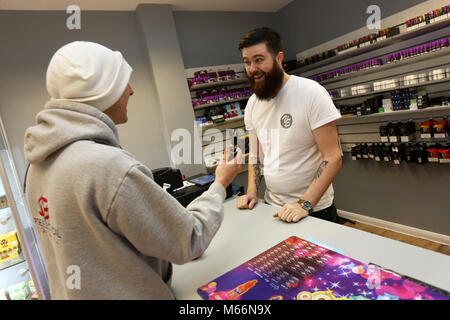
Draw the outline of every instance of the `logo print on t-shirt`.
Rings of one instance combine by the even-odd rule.
[[[291,115],[287,113],[281,116],[280,122],[283,128],[288,129],[286,128],[290,128],[293,122],[293,119]]]

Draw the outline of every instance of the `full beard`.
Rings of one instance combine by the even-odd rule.
[[[246,74],[249,79],[250,84],[256,96],[261,100],[269,100],[274,98],[279,92],[282,86],[284,77],[284,72],[274,60],[273,68],[268,73],[264,73],[264,81],[256,82],[254,78],[254,74],[248,74],[246,71]]]

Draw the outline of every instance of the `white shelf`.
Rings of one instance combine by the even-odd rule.
[[[446,79],[428,81],[416,84],[398,86],[394,88],[385,89],[374,91],[370,91],[362,94],[354,95],[350,95],[345,97],[333,98],[333,101],[337,101],[348,100],[360,97],[375,95],[379,94],[403,89],[421,87],[423,86],[436,84],[448,82],[450,81],[450,78],[444,78]],[[370,84],[371,88],[373,87],[373,82],[380,81],[378,80],[374,81],[373,80]],[[343,89],[341,88],[337,89],[331,89],[337,91]],[[348,87],[350,89],[351,87],[352,86]],[[394,76],[393,79],[395,78]]]
[[[412,116],[423,115],[427,113],[433,112],[437,112],[439,113],[444,111],[448,111],[450,115],[450,106],[434,106],[426,108],[415,110],[401,110],[389,112],[379,113],[357,116],[349,116],[343,117],[337,121],[337,125],[343,125],[360,123],[360,121],[364,122],[368,120],[393,116],[406,116],[410,117]]]
[[[367,46],[346,52],[318,62],[295,69],[289,72],[291,74],[298,74],[315,69],[356,56],[371,51],[388,46],[392,44],[416,37],[420,35],[428,33],[445,27],[450,25],[450,19],[448,18],[442,21],[432,23],[424,26],[417,29],[404,32],[392,37],[385,40],[379,41],[369,46]]]
[[[346,79],[359,77],[364,75],[376,73],[406,65],[416,63],[420,61],[430,60],[441,56],[450,55],[450,47],[447,47],[434,52],[429,53],[406,59],[389,63],[385,63],[386,56],[382,57],[384,64],[379,66],[368,69],[361,70],[339,76],[319,82],[321,85],[325,85],[341,81]],[[322,72],[318,75],[323,74]]]
[[[246,96],[241,98],[233,99],[225,101],[221,101],[219,102],[202,105],[194,107],[193,106],[194,111],[201,110],[212,107],[221,105],[230,104],[236,102],[247,100],[251,97],[250,96]]]
[[[211,82],[200,84],[194,85],[189,88],[190,92],[194,91],[212,87],[224,86],[228,86],[233,85],[244,83],[248,83],[248,79],[246,78],[240,78],[240,79],[224,81]]]
[[[244,120],[244,115],[240,116],[233,118],[229,120],[225,120],[224,122],[209,124],[208,125],[200,126],[201,129],[204,130],[211,128],[212,128],[226,124]]]

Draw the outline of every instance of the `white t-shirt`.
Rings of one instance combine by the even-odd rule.
[[[287,203],[297,202],[312,182],[323,159],[314,138],[312,131],[341,117],[326,89],[313,80],[292,75],[275,98],[268,101],[263,101],[257,98],[255,94],[251,96],[247,104],[244,118],[246,129],[250,132],[254,130],[259,140],[262,153],[263,172],[266,184],[265,200],[272,205],[281,206]],[[332,205],[334,197],[334,191],[331,184],[315,207],[314,211],[322,210]]]

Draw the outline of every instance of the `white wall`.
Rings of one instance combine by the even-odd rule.
[[[45,83],[45,72],[52,55],[61,46],[72,41],[79,40],[94,41],[121,52],[134,70],[130,81],[135,93],[130,99],[128,108],[129,122],[118,127],[119,134],[122,147],[130,152],[140,161],[151,169],[169,165],[169,157],[162,136],[160,107],[154,84],[151,80],[147,53],[136,20],[135,12],[81,12],[81,30],[68,30],[66,26],[67,13],[59,11],[0,11],[0,114],[4,123],[7,136],[20,178],[23,179],[26,167],[26,163],[23,154],[23,140],[25,129],[35,123],[35,116],[43,107],[48,98]]]

